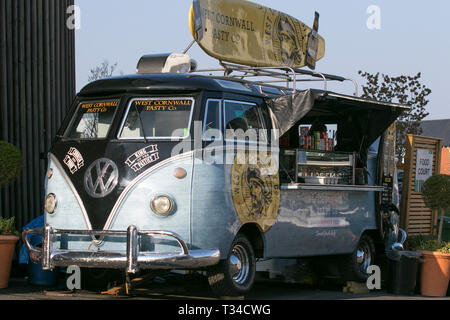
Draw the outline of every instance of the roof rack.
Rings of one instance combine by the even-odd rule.
[[[227,63],[220,61],[221,69],[207,69],[192,71],[196,73],[217,72],[224,72],[224,77],[242,81],[251,78],[255,78],[255,81],[251,81],[252,83],[260,86],[260,90],[262,91],[262,86],[268,86],[283,90],[290,90],[294,93],[297,91],[297,82],[306,82],[319,81],[324,83],[324,90],[327,91],[328,85],[328,81],[338,81],[340,82],[349,81],[353,82],[355,89],[354,96],[359,96],[358,91],[358,85],[355,80],[339,76],[301,69],[288,67],[253,67]],[[285,86],[274,85],[280,83],[285,83]],[[310,76],[310,78],[303,78],[306,76]]]

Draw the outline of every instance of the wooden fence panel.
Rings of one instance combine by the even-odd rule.
[[[438,214],[437,210],[432,210],[426,207],[420,190],[420,186],[416,186],[416,178],[417,150],[421,149],[433,151],[432,174],[440,174],[441,161],[442,139],[412,135],[408,135],[406,142],[406,152],[404,166],[404,171],[402,197],[401,209],[400,226],[410,235],[434,235],[436,231],[434,227],[437,223]]]

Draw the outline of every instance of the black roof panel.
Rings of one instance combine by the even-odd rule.
[[[176,74],[162,73],[160,74],[138,74],[114,77],[99,80],[89,83],[80,91],[79,95],[92,95],[96,94],[134,92],[171,90],[186,91],[196,91],[207,90],[231,92],[250,93],[257,96],[263,96],[254,89],[248,90],[241,90],[237,89],[232,86],[221,86],[218,80],[224,80],[220,77],[216,78],[208,76],[192,74]],[[231,78],[226,80],[233,81]],[[239,83],[238,80],[233,82]]]

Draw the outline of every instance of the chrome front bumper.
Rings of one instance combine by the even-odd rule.
[[[22,239],[29,251],[29,257],[35,263],[42,264],[43,270],[50,270],[56,267],[67,267],[73,265],[81,267],[121,269],[125,269],[127,273],[135,273],[142,269],[194,269],[211,266],[219,263],[220,257],[220,252],[218,249],[206,250],[189,250],[186,244],[179,235],[172,232],[164,231],[140,231],[133,225],[129,227],[127,231],[58,230],[47,225],[42,229],[27,229],[22,234]],[[126,253],[106,251],[79,251],[52,249],[54,236],[63,234],[68,235],[88,235],[92,237],[97,236],[103,237],[110,236],[126,236]],[[138,237],[143,235],[150,236],[167,236],[175,239],[180,247],[181,252],[177,253],[167,253],[139,252],[138,245]],[[42,248],[38,248],[34,247],[29,243],[28,238],[32,234],[42,234]]]

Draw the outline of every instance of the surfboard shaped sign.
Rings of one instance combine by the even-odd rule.
[[[312,29],[300,21],[286,14],[264,6],[243,0],[194,0],[190,10],[189,22],[192,35],[201,48],[209,55],[222,61],[257,67],[289,67],[300,68],[306,66],[314,70],[317,61],[324,57],[325,51],[325,40],[318,34],[319,24],[319,13],[315,13],[314,25]]]

